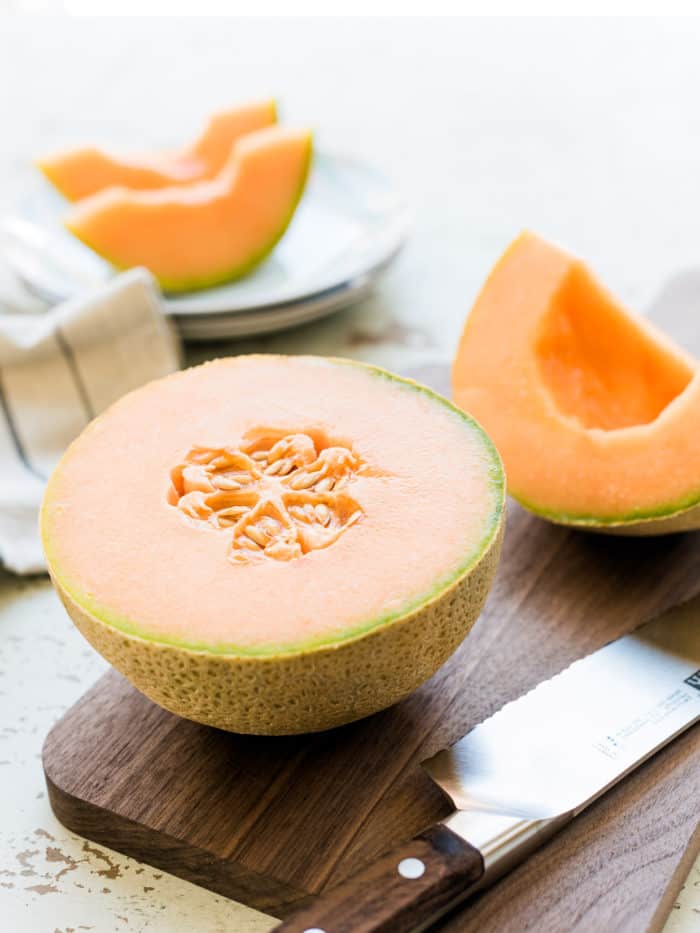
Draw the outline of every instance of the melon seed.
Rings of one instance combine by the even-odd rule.
[[[223,475],[225,476],[214,476],[212,480],[215,486],[222,490],[236,490],[241,488],[241,484],[231,477]]]
[[[265,470],[265,474],[271,476],[279,474],[283,468],[287,461],[283,459],[274,462],[267,466]]]
[[[264,516],[258,524],[262,528],[264,532],[271,536],[278,534],[282,526],[278,520],[269,516]]]
[[[241,516],[250,511],[249,507],[245,506],[234,506],[219,511],[216,516],[221,524],[222,523],[227,525],[232,524],[239,520]]]
[[[329,508],[324,504],[318,504],[315,508],[315,513],[318,520],[322,525],[327,526],[330,522],[331,518],[331,514]]]
[[[246,535],[262,548],[266,547],[269,541],[269,537],[259,526],[253,525],[248,525],[246,528]]]
[[[292,489],[299,490],[306,489],[314,485],[318,477],[318,473],[306,473],[300,472],[290,480],[289,485]]]

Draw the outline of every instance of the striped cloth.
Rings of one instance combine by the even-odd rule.
[[[38,513],[47,477],[65,448],[94,416],[126,392],[148,381],[176,370],[180,364],[180,345],[173,329],[162,313],[157,288],[145,270],[133,270],[116,277],[98,291],[60,305],[43,313],[0,313],[0,529],[0,559],[7,568],[22,575],[46,570],[38,530]]]

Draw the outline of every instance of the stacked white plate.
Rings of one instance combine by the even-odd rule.
[[[372,166],[352,158],[321,153],[316,156],[305,195],[290,227],[270,257],[250,276],[229,285],[178,295],[165,295],[165,306],[186,340],[215,340],[274,332],[325,316],[362,298],[398,252],[408,231],[408,211],[391,183]],[[61,223],[67,204],[38,176],[32,179],[14,213],[2,225],[3,253],[26,286],[53,303],[100,283],[115,273],[109,266],[67,233]]]

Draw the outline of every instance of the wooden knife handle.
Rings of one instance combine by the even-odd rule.
[[[437,824],[411,841],[387,853],[348,880],[318,897],[314,903],[277,927],[274,933],[408,933],[423,929],[466,895],[483,876],[485,866],[480,852],[444,826]]]

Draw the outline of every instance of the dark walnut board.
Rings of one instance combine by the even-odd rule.
[[[74,832],[280,918],[389,848],[407,839],[450,812],[444,798],[419,767],[419,761],[453,741],[506,702],[677,601],[691,597],[700,587],[700,535],[691,534],[653,539],[624,539],[575,533],[537,520],[510,502],[502,563],[483,615],[458,652],[428,683],[399,705],[363,721],[320,735],[273,739],[231,735],[182,720],[150,703],[115,672],[107,673],[55,726],[44,744],[44,766],[51,804],[58,818]],[[589,931],[638,933],[661,928],[700,846],[700,729],[695,727],[639,769],[521,867],[443,922],[443,930],[480,933]],[[430,369],[415,375],[445,391],[445,369]]]

